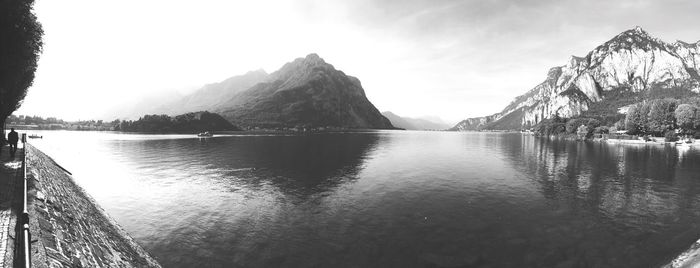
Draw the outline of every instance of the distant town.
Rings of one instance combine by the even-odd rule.
[[[10,115],[6,121],[6,128],[14,128],[20,130],[79,130],[102,131],[109,131],[114,130],[121,122],[120,120],[116,120],[109,122],[105,122],[102,120],[92,120],[66,121],[53,117],[44,118],[39,116],[19,115]]]

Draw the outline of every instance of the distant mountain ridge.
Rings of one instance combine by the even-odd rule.
[[[264,70],[260,69],[259,70],[247,72],[248,73],[242,75],[231,77],[221,82],[209,84],[198,90],[186,96],[172,107],[180,110],[184,112],[210,109],[213,107],[220,107],[225,105],[226,101],[231,99],[237,94],[250,88],[256,84],[265,80],[269,76]]]
[[[514,130],[529,127],[543,120],[558,115],[562,117],[572,117],[580,115],[601,102],[618,109],[629,102],[616,100],[619,96],[627,94],[637,98],[648,91],[672,88],[685,90],[697,94],[700,90],[700,41],[693,44],[680,41],[670,44],[651,36],[639,26],[621,33],[593,50],[584,57],[572,56],[566,65],[550,68],[546,80],[514,100],[500,112],[489,116],[465,119],[450,129],[460,131],[489,129],[498,130]]]
[[[438,122],[431,120],[420,118],[415,118],[403,117],[395,114],[389,111],[382,112],[382,114],[389,119],[393,126],[398,128],[402,128],[408,130],[444,130],[450,128],[451,125],[449,125],[443,122]]]
[[[310,54],[303,58],[298,58],[269,75],[263,70],[252,71],[240,76],[235,76],[218,83],[209,84],[188,95],[150,110],[149,113],[160,113],[172,115],[205,110],[220,114],[235,125],[245,128],[340,128],[393,129],[390,121],[382,115],[367,98],[359,80],[336,69],[316,54]]]

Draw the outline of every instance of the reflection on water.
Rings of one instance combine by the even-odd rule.
[[[48,131],[33,143],[75,174],[76,180],[128,231],[167,267],[293,266],[362,267],[560,266],[646,267],[664,263],[700,237],[700,154],[696,149],[638,145],[622,146],[588,142],[553,141],[520,134],[417,132],[392,131],[281,136],[244,135],[203,139],[173,135],[136,135],[87,132]]]

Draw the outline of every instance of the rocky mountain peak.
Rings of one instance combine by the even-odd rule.
[[[649,34],[649,33],[639,26],[635,26],[634,28],[624,31],[617,36],[628,37],[644,38],[649,39],[656,39]]]
[[[489,116],[464,120],[452,129],[461,130],[489,128],[496,129],[514,129],[531,126],[555,115],[570,117],[581,115],[596,103],[607,101],[605,105],[616,108],[624,103],[628,99],[616,100],[617,93],[632,94],[641,96],[650,90],[672,88],[696,93],[700,93],[700,43],[690,44],[680,41],[670,44],[652,36],[640,27],[635,27],[619,34],[592,50],[583,58],[572,56],[565,65],[550,69],[545,80],[524,94],[515,98],[502,112]]]
[[[304,62],[311,65],[320,65],[327,64],[318,54],[314,53],[310,53],[305,57],[303,59]]]
[[[280,69],[269,76],[267,80],[271,83],[281,83],[280,90],[296,87],[315,77],[322,75],[335,75],[340,74],[345,75],[341,72],[335,69],[334,66],[326,62],[318,55],[314,53],[312,53],[303,58],[298,58],[286,64]]]
[[[318,67],[328,67],[333,68],[333,66],[325,62],[319,55],[315,53],[311,53],[305,57],[295,59],[295,60],[284,65],[281,69],[276,72],[283,72],[293,70],[306,69]]]
[[[625,31],[619,34],[593,51],[603,50],[607,52],[613,52],[622,50],[641,49],[647,51],[654,49],[665,49],[668,45],[661,40],[651,35],[640,27],[636,27]]]

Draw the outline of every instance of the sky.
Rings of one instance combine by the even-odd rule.
[[[696,18],[700,11],[700,1],[690,0],[629,1],[516,0],[349,0],[345,1],[323,0],[179,1],[124,0],[116,1],[88,0],[36,0],[35,11],[45,31],[44,46],[34,83],[17,114],[52,116],[67,120],[110,119],[112,111],[154,96],[169,98],[191,92],[204,85],[259,69],[272,72],[294,59],[314,52],[345,73],[359,78],[370,101],[381,111],[390,111],[405,117],[437,116],[452,124],[468,117],[484,116],[498,112],[516,97],[544,81],[549,68],[565,64],[572,55],[585,56],[589,51],[623,31],[639,25],[652,35],[669,42],[680,40],[694,42],[700,39],[700,28]]]

